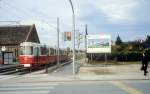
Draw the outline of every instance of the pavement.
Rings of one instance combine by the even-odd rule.
[[[78,77],[83,80],[144,80],[142,79],[146,80],[149,80],[150,79],[150,75],[148,72],[147,76],[144,76],[143,70],[142,72],[140,69],[141,65],[139,64],[124,64],[122,65],[115,65],[99,66],[93,66],[85,67],[81,67],[79,73],[77,74],[77,78]],[[150,67],[148,67],[148,71],[150,72]]]

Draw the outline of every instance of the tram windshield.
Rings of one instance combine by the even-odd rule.
[[[33,55],[33,47],[31,46],[22,46],[21,49],[21,55]]]

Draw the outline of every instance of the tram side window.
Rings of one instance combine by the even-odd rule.
[[[46,55],[49,55],[49,49],[48,48],[44,48],[46,49],[45,52]]]
[[[64,51],[64,55],[66,55],[66,51]]]
[[[62,55],[62,50],[60,50],[60,55]]]
[[[52,48],[50,48],[50,55],[54,55],[54,49]]]
[[[41,54],[44,55],[48,55],[49,53],[48,49],[45,47],[41,47]]]
[[[48,49],[49,53],[48,55],[51,55],[51,51],[49,47]]]
[[[39,48],[37,47],[35,47],[34,50],[34,55],[37,56],[41,53],[39,53]]]
[[[24,47],[21,47],[20,50],[20,55],[23,55],[24,53]]]
[[[40,47],[41,53],[41,55],[44,55],[44,51],[43,47]]]
[[[54,49],[54,55],[57,55],[57,51],[58,50]]]
[[[62,50],[62,55],[64,55],[64,50]]]

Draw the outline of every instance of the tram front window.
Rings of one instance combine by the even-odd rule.
[[[33,47],[29,46],[23,46],[25,47],[21,47],[21,55],[33,55]]]

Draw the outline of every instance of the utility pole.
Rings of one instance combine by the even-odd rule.
[[[107,53],[105,53],[105,65],[107,65]]]
[[[59,18],[57,18],[57,64],[59,67],[59,62],[60,64],[59,59],[59,54],[60,50],[59,45],[59,31],[60,33],[59,28]]]
[[[72,12],[72,42],[73,54],[73,58],[72,56],[73,62],[73,76],[75,79],[75,17],[74,8],[71,0],[69,0],[71,6]]]
[[[85,63],[86,63],[87,51],[87,37],[88,33],[87,30],[87,23],[85,26]]]

